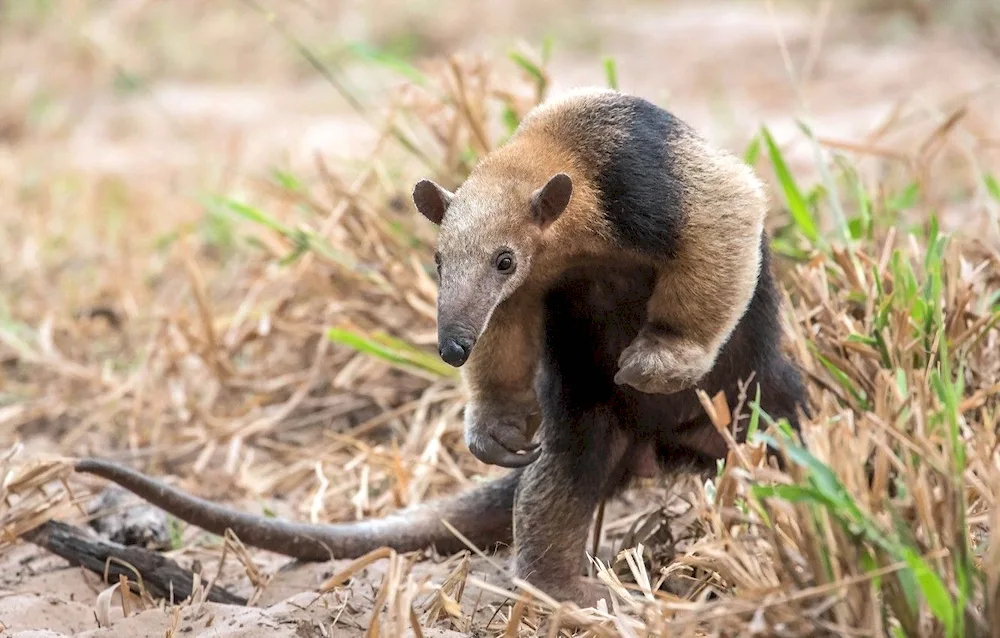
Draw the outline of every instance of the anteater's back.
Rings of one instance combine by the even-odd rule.
[[[693,216],[707,218],[720,230],[728,223],[741,232],[746,232],[748,225],[761,226],[765,205],[763,186],[749,167],[738,157],[707,142],[682,120],[644,98],[606,89],[580,89],[554,98],[534,109],[520,125],[513,140],[512,154],[516,156],[520,140],[531,140],[526,148],[539,147],[539,137],[572,157],[575,170],[594,187],[596,199],[620,245],[659,255],[674,254],[681,228]],[[733,218],[719,227],[719,211],[724,211]]]

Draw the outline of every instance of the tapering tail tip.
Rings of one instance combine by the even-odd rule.
[[[511,543],[511,520],[514,495],[519,477],[517,472],[449,499],[425,503],[380,519],[325,525],[292,522],[243,513],[186,493],[159,480],[113,462],[85,457],[75,463],[75,471],[105,478],[132,492],[157,507],[188,523],[220,536],[231,530],[244,544],[305,561],[324,561],[336,558],[356,558],[384,545],[402,553],[435,547],[442,552],[460,551],[466,547],[441,520],[446,519],[468,539],[478,546]]]

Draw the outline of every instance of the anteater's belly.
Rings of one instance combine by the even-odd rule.
[[[645,322],[647,301],[652,293],[655,275],[652,269],[627,268],[610,264],[605,267],[580,268],[568,274],[550,292],[546,300],[545,345],[543,352],[543,382],[537,389],[551,400],[557,400],[568,415],[580,414],[592,409],[613,408],[625,439],[632,441],[629,462],[633,476],[654,477],[659,474],[658,456],[662,450],[672,448],[672,433],[703,412],[695,392],[688,391],[672,395],[647,394],[614,382],[620,354],[634,339]]]

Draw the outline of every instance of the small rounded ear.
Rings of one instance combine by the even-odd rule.
[[[536,223],[543,229],[547,227],[561,215],[569,204],[573,189],[572,179],[566,173],[557,173],[543,186],[534,192],[531,202],[532,213]]]
[[[423,216],[436,225],[440,225],[445,213],[453,198],[453,194],[429,179],[423,179],[415,184],[412,194],[412,198],[417,209]]]

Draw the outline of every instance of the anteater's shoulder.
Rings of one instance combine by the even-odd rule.
[[[536,139],[540,137],[572,154],[584,179],[588,180],[597,194],[599,206],[620,245],[653,254],[669,255],[674,253],[685,216],[685,185],[682,167],[692,162],[685,155],[696,153],[693,131],[682,121],[666,110],[641,97],[607,89],[584,88],[570,91],[549,100],[533,110],[522,122],[516,135]]]

